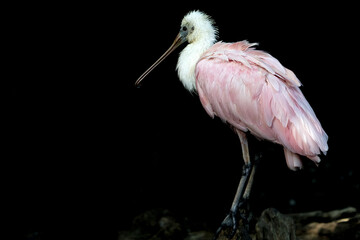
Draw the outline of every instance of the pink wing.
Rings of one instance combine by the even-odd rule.
[[[202,105],[211,117],[216,115],[236,128],[245,132],[249,130],[255,136],[283,145],[288,167],[294,170],[302,166],[298,154],[305,156],[316,162],[320,162],[319,154],[321,150],[325,155],[328,148],[327,141],[328,137],[323,129],[314,112],[299,88],[301,84],[292,71],[283,67],[277,59],[262,51],[252,48],[255,44],[251,44],[246,41],[234,43],[217,43],[203,54],[196,67],[196,85]]]

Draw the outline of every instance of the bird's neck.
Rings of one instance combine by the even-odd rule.
[[[195,67],[201,56],[207,49],[213,45],[214,40],[202,40],[204,41],[199,40],[189,44],[183,49],[178,60],[177,67],[178,75],[180,80],[188,91],[192,92],[196,91],[196,90]]]

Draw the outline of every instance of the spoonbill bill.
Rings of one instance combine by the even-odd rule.
[[[260,139],[264,139],[282,145],[287,165],[292,170],[302,169],[302,162],[299,155],[304,156],[318,164],[320,160],[319,156],[321,153],[326,154],[328,147],[327,143],[328,137],[310,105],[300,90],[301,83],[294,73],[285,67],[275,58],[266,52],[255,49],[256,43],[241,41],[233,43],[217,42],[217,30],[211,17],[200,11],[190,11],[182,20],[180,30],[173,43],[167,51],[146,71],[137,80],[135,85],[139,84],[151,71],[182,43],[188,42],[187,46],[181,51],[176,68],[180,80],[188,91],[197,93],[204,108],[210,117],[219,117],[233,128],[239,137],[242,149],[244,164],[239,185],[229,213],[223,221],[215,236],[224,228],[231,228],[233,237],[237,227],[240,207],[248,200],[255,171],[254,162],[250,158],[246,133],[248,132]]]

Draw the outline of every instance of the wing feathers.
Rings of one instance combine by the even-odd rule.
[[[317,156],[321,150],[324,154],[328,149],[327,142],[328,138],[310,105],[305,98],[299,88],[300,82],[292,71],[282,66],[280,62],[269,54],[252,48],[255,44],[251,44],[246,41],[234,43],[217,43],[203,54],[196,67],[196,85],[202,104],[211,117],[216,115],[242,131],[250,130],[254,135],[283,145],[288,166],[293,170],[302,167],[298,154],[306,156],[316,162],[321,161]]]

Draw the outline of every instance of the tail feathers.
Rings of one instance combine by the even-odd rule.
[[[290,169],[294,171],[302,169],[302,165],[303,166],[299,155],[290,151],[286,148],[284,148],[284,152],[287,164],[287,165]]]
[[[286,148],[284,146],[284,152],[287,164],[287,165],[291,170],[296,171],[302,169],[303,165],[302,166],[302,162],[300,159],[300,155],[297,154],[292,152]],[[318,166],[321,160],[319,156],[316,155],[312,156],[305,156],[311,160]]]
[[[318,165],[319,164],[321,160],[319,156],[315,155],[316,156],[306,156],[313,161],[316,165],[317,167]]]

